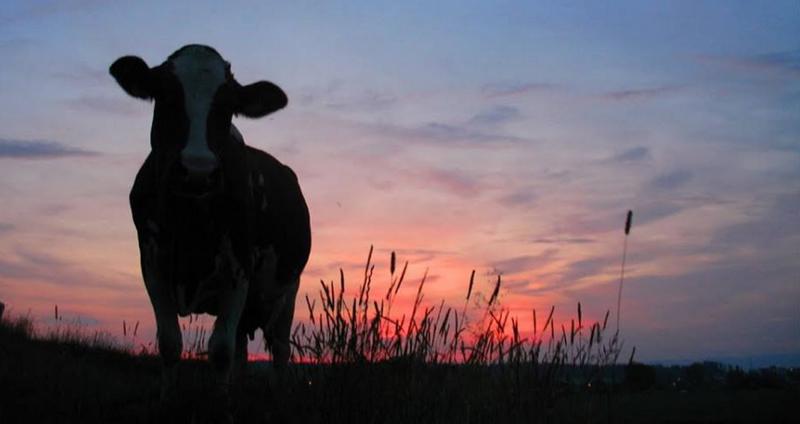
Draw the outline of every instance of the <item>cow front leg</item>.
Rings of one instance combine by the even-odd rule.
[[[248,289],[248,280],[241,278],[233,286],[223,291],[220,297],[217,317],[209,342],[209,355],[214,369],[217,387],[223,394],[227,394],[230,384],[231,369],[234,361],[238,326],[245,305]]]
[[[177,383],[177,367],[182,351],[182,336],[179,327],[176,311],[162,310],[156,312],[157,330],[157,337],[159,352],[162,359],[162,372],[161,391],[160,396],[163,401],[173,397]]]
[[[247,363],[248,359],[248,341],[247,334],[243,332],[237,332],[235,347],[235,355],[233,367],[234,366],[232,379],[234,382],[243,380],[246,374]]]
[[[172,397],[177,383],[177,366],[182,350],[182,337],[179,326],[176,307],[171,294],[166,284],[159,280],[156,270],[157,245],[152,239],[142,245],[141,254],[141,264],[145,286],[153,308],[156,322],[157,334],[157,344],[162,363],[161,399],[165,400]]]
[[[273,373],[268,374],[268,382],[271,388],[276,388],[279,396],[281,387],[285,387],[287,383],[287,367],[291,353],[290,338],[295,306],[296,295],[299,287],[299,278],[283,287],[284,293],[273,305],[274,308],[268,322],[263,326],[266,343],[273,357]]]
[[[300,281],[290,284],[289,291],[285,296],[281,306],[277,311],[277,315],[275,321],[271,327],[269,345],[273,355],[274,364],[277,371],[281,373],[285,370],[290,358],[290,337],[294,314],[296,293]]]

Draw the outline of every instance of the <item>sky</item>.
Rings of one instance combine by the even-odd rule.
[[[0,7],[0,263],[0,299],[15,313],[30,313],[44,323],[52,322],[53,308],[93,329],[121,333],[122,322],[142,322],[142,339],[153,338],[153,317],[140,277],[138,249],[127,198],[136,171],[148,153],[152,104],[126,96],[107,73],[108,66],[121,55],[136,54],[154,67],[185,43],[213,45],[228,61],[241,84],[267,79],[281,86],[289,97],[289,107],[261,120],[233,119],[248,144],[268,151],[297,172],[312,215],[312,256],[301,283],[297,320],[306,320],[303,293],[317,294],[320,280],[333,281],[342,267],[354,290],[371,245],[375,245],[376,285],[389,281],[389,252],[408,262],[411,288],[428,269],[425,302],[462,306],[471,270],[476,269],[476,290],[489,293],[498,274],[502,274],[501,304],[520,317],[524,331],[530,331],[531,309],[544,313],[555,305],[557,322],[574,318],[577,301],[588,319],[600,321],[608,309],[615,315],[627,209],[635,211],[629,238],[621,316],[623,339],[645,361],[800,354],[800,7],[796,1],[550,2],[495,1],[201,2],[113,2],[64,0],[60,1],[4,1]],[[415,289],[407,288],[400,301],[409,303]]]

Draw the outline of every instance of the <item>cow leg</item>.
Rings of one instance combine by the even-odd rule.
[[[154,240],[150,239],[143,244],[141,251],[141,265],[146,289],[152,305],[156,321],[158,350],[162,360],[161,400],[165,400],[172,396],[177,381],[177,366],[182,350],[182,337],[179,326],[176,307],[168,287],[157,279],[156,264],[157,247]]]
[[[299,278],[292,283],[285,296],[271,329],[272,337],[270,344],[274,362],[276,368],[280,373],[285,369],[290,358],[290,342],[291,328],[293,321],[296,295],[299,285]]]
[[[280,387],[285,387],[286,383],[286,375],[287,365],[290,358],[290,340],[291,328],[293,320],[296,294],[299,286],[299,278],[285,288],[286,292],[275,304],[274,309],[268,322],[263,327],[267,345],[272,354],[274,373],[269,373],[269,385],[277,389],[277,393],[280,393]]]
[[[247,280],[243,278],[238,278],[234,285],[221,293],[219,300],[219,310],[209,342],[209,355],[215,371],[217,387],[223,394],[227,394],[230,383],[230,372],[234,361],[238,326],[245,304],[249,285]]]
[[[248,341],[247,334],[243,332],[237,332],[235,348],[234,368],[234,380],[242,380],[246,373],[248,350],[247,351]]]

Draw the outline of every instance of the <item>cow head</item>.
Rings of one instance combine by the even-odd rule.
[[[287,97],[279,87],[264,80],[243,87],[234,78],[229,65],[215,49],[200,45],[187,45],[176,51],[162,64],[151,68],[138,56],[126,56],[118,59],[110,66],[110,73],[127,93],[134,97],[155,102],[151,136],[151,149],[158,159],[161,177],[192,192],[203,193],[222,182],[222,173],[226,156],[236,155],[229,150],[242,150],[241,142],[231,138],[231,121],[233,114],[258,119],[287,105]]]

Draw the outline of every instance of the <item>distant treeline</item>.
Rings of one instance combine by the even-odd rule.
[[[671,366],[649,365],[638,363],[633,363],[621,368],[624,384],[629,388],[635,390],[661,389],[690,390],[701,388],[758,389],[764,388],[773,389],[800,389],[800,368],[770,367],[747,371],[737,366],[733,366],[711,361],[703,361],[684,366],[675,365]]]

